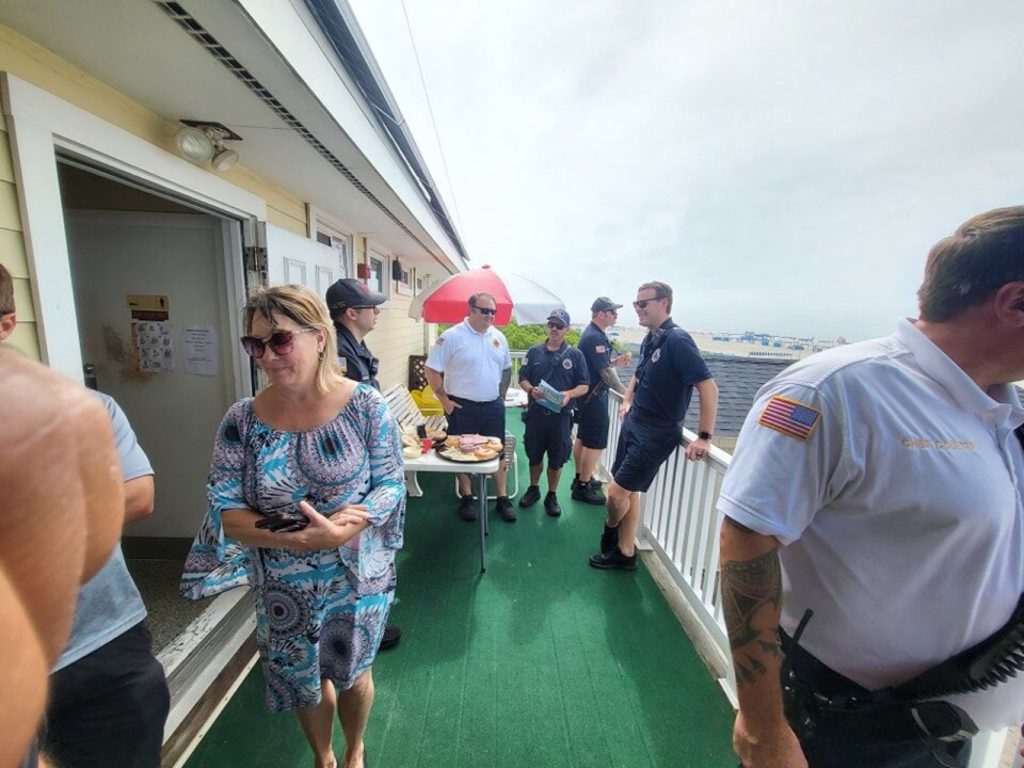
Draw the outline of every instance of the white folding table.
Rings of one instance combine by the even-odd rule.
[[[456,462],[442,458],[433,449],[416,459],[405,459],[406,485],[410,496],[422,497],[423,493],[416,479],[416,473],[421,472],[452,474],[471,474],[477,486],[477,495],[479,507],[478,513],[480,524],[480,552],[481,572],[486,572],[486,537],[489,533],[489,524],[487,510],[487,477],[498,470],[500,459],[496,458],[483,462]]]

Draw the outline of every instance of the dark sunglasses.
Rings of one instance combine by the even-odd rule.
[[[485,308],[473,306],[472,308],[484,315],[491,316],[496,315],[496,308]]]
[[[651,298],[638,300],[632,302],[634,308],[639,309],[644,309],[647,305],[649,303],[653,301],[657,301],[666,297],[656,296]]]
[[[567,327],[563,324],[555,322],[548,322],[547,327],[551,329],[563,330]]]
[[[244,350],[252,358],[259,359],[264,356],[267,346],[277,355],[281,356],[289,354],[293,348],[295,335],[299,333],[314,332],[314,328],[304,328],[296,331],[277,331],[271,334],[268,338],[264,339],[254,336],[242,336],[241,341]]]

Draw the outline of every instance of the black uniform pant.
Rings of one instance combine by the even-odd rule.
[[[159,768],[164,726],[169,710],[169,693],[163,668],[153,655],[150,634],[143,624],[139,623],[100,648],[52,675],[50,702],[47,710],[41,750],[63,768]]]
[[[820,696],[834,699],[869,695],[868,691],[830,668],[792,641],[783,633],[782,638],[787,657],[786,664],[792,672],[795,687],[786,691],[787,715],[799,738],[810,768],[940,768],[947,766],[967,768],[971,751],[969,739],[950,743],[932,741],[927,743],[916,727],[906,719],[892,712],[866,716],[860,720],[844,712],[815,715],[815,699]],[[812,713],[809,718],[816,723],[809,734],[802,732],[803,713]],[[945,763],[935,756],[935,750],[943,750]],[[783,686],[787,682],[784,671]]]

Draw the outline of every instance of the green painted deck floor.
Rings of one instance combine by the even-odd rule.
[[[636,574],[596,571],[585,562],[597,547],[604,511],[569,499],[572,464],[566,466],[559,495],[564,515],[550,519],[539,502],[511,526],[493,514],[486,574],[479,573],[478,526],[457,519],[451,478],[420,475],[425,497],[409,501],[404,549],[398,558],[399,600],[392,617],[404,630],[399,647],[380,654],[373,666],[377,695],[366,739],[371,768],[597,767],[730,768],[736,764],[730,748],[732,714],[727,701],[693,649],[659,589],[642,565]],[[262,706],[263,678],[257,664],[194,753],[186,768],[310,768],[313,759],[293,715],[272,715]],[[520,448],[521,490],[527,486],[526,468]],[[339,757],[343,749],[339,727],[334,733]],[[509,418],[510,427],[521,435],[519,418]]]

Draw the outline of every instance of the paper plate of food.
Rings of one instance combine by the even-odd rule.
[[[477,463],[489,461],[498,457],[503,448],[503,442],[500,438],[473,434],[453,435],[434,445],[438,455],[451,461],[466,463]]]

